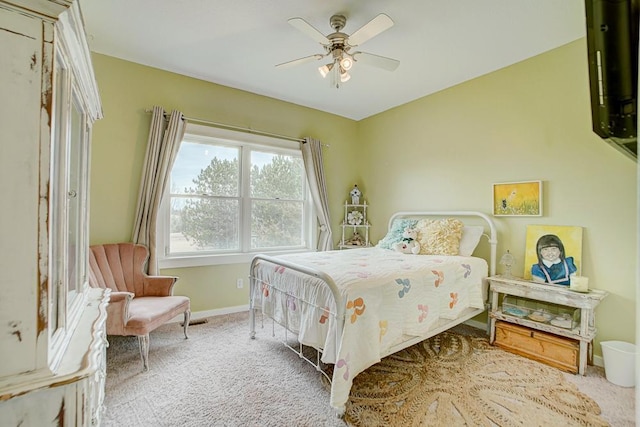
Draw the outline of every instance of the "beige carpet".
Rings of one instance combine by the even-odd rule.
[[[249,340],[247,312],[210,318],[207,323],[190,326],[190,340],[183,340],[179,324],[166,325],[151,333],[150,370],[142,374],[136,337],[110,337],[107,358],[107,385],[103,426],[345,426],[329,406],[329,390],[314,369],[273,338],[270,324],[259,330],[256,340]],[[587,377],[570,375],[486,345],[486,340],[457,334],[448,334],[438,342],[449,350],[445,353],[436,352],[438,341],[432,339],[427,346],[416,346],[388,358],[357,377],[345,418],[352,425],[372,426],[417,425],[471,425],[590,425],[634,426],[634,390],[616,386],[604,380],[601,368],[589,367]],[[528,413],[523,423],[512,424],[516,417]],[[457,327],[454,331],[468,334],[464,327]],[[526,368],[515,368],[522,361]],[[598,416],[598,405],[603,413]]]

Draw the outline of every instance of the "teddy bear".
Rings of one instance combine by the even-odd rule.
[[[402,240],[394,245],[393,248],[395,251],[408,254],[418,254],[420,251],[420,245],[417,239],[418,230],[411,227],[406,227],[402,235]]]

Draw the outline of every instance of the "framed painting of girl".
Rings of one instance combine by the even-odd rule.
[[[570,275],[580,275],[582,248],[582,227],[572,226],[561,226],[532,225],[527,226],[524,279],[547,283],[566,286],[570,285]]]

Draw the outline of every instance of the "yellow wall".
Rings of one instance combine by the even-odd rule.
[[[637,191],[636,164],[611,148],[591,132],[585,39],[550,52],[358,122],[287,103],[96,54],[92,55],[106,117],[94,127],[91,185],[91,243],[129,241],[150,117],[144,110],[154,105],[179,109],[188,116],[294,136],[313,136],[331,145],[324,151],[335,243],[338,239],[342,205],[353,183],[358,183],[370,205],[373,243],[383,236],[388,218],[396,210],[423,209],[467,209],[491,212],[491,184],[502,181],[544,180],[544,216],[531,218],[496,217],[500,235],[499,254],[509,249],[520,262],[515,269],[522,269],[526,224],[575,225],[584,227],[582,274],[591,278],[590,285],[612,293],[597,310],[598,339],[635,341],[635,295]],[[247,264],[224,266],[162,270],[181,277],[175,292],[190,295],[194,312],[247,304],[248,292],[235,287],[236,277],[247,277]]]
[[[637,258],[637,164],[606,144],[591,131],[591,125],[586,48],[586,40],[582,39],[539,56],[369,118],[359,122],[359,142],[364,168],[361,172],[372,205],[370,218],[373,224],[384,224],[394,210],[402,209],[474,209],[490,213],[492,209],[492,184],[501,182],[543,180],[543,217],[494,217],[499,229],[498,255],[509,249],[518,261],[515,271],[522,275],[527,224],[583,226],[583,275],[589,277],[591,287],[607,290],[610,294],[597,309],[598,340],[618,339],[635,342],[635,293]],[[381,238],[385,230],[375,227],[373,240]]]
[[[169,111],[177,108],[187,116],[284,135],[298,137],[311,136],[331,146],[323,149],[332,218],[337,231],[345,197],[357,178],[354,166],[357,153],[355,147],[357,124],[352,120],[269,98],[94,53],[92,57],[105,117],[96,123],[93,131],[91,177],[90,244],[130,241],[131,237],[142,165],[145,153],[151,116],[144,110],[159,105]],[[194,312],[244,305],[248,303],[248,288],[236,289],[236,279],[248,277],[248,264],[224,266],[163,270],[162,274],[173,274],[180,277],[174,293],[190,295]]]

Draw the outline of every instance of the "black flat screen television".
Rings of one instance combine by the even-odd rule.
[[[638,0],[585,0],[591,106],[593,131],[612,145],[637,161],[637,117],[638,71]]]

